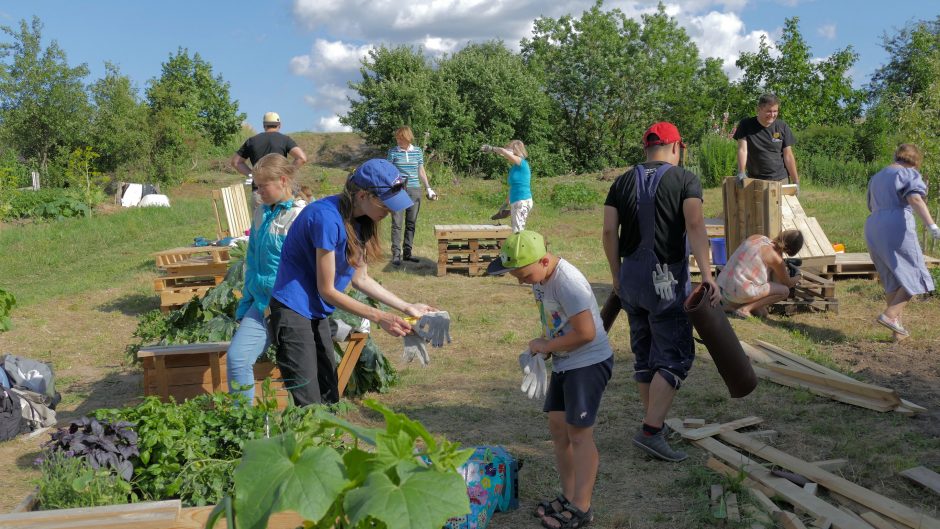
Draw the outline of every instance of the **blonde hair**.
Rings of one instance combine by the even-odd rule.
[[[344,224],[347,236],[346,251],[346,258],[350,266],[357,267],[364,263],[373,262],[382,256],[382,252],[377,223],[367,216],[363,216],[356,219],[360,227],[361,239],[355,228],[353,213],[357,192],[364,190],[349,179],[346,184],[340,196],[339,208]],[[371,194],[371,191],[365,190]]]
[[[899,163],[913,166],[918,169],[920,168],[923,161],[923,156],[920,150],[916,145],[908,143],[900,144],[894,154],[894,160]]]
[[[414,137],[413,130],[407,126],[403,126],[398,128],[395,132],[395,136],[396,140],[402,140],[408,142],[409,144],[413,143]]]
[[[804,237],[800,230],[785,230],[772,240],[773,246],[777,251],[784,252],[789,256],[793,256],[799,253],[804,244]]]
[[[513,152],[517,156],[523,158],[527,158],[528,154],[526,148],[524,144],[521,140],[512,140],[507,144],[507,149]]]
[[[270,153],[261,158],[253,165],[252,170],[254,180],[259,183],[266,183],[272,181],[279,180],[282,176],[287,178],[288,184],[292,184],[296,168],[287,158],[280,154],[274,153]]]

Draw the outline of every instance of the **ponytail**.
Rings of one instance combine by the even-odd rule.
[[[340,198],[339,208],[346,232],[347,237],[346,250],[346,258],[350,266],[358,267],[365,263],[373,262],[382,256],[381,246],[376,223],[366,215],[355,219],[360,229],[358,234],[353,223],[353,210],[356,193],[363,189],[348,180]]]
[[[802,233],[798,230],[787,230],[782,232],[775,238],[771,241],[775,250],[781,253],[785,253],[790,256],[793,256],[799,253],[804,244],[804,238]]]

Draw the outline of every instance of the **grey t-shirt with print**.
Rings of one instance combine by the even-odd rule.
[[[595,339],[570,352],[553,354],[553,371],[561,372],[588,366],[601,362],[613,355],[607,335],[604,330],[597,303],[590,285],[584,275],[575,267],[563,259],[559,259],[555,271],[545,283],[532,285],[533,291],[547,340],[571,332],[570,318],[586,310],[590,310],[596,330]]]

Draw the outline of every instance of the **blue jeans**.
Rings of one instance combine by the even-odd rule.
[[[239,387],[250,386],[250,389],[237,390],[248,398],[249,402],[253,403],[255,380],[253,366],[258,357],[267,349],[270,344],[267,328],[263,315],[253,305],[244,316],[232,340],[226,356],[226,363],[229,393],[236,393],[236,383]]]

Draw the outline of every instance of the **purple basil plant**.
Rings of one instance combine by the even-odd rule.
[[[43,445],[44,453],[60,452],[68,457],[83,457],[93,469],[109,468],[113,470],[125,480],[130,481],[133,474],[133,465],[129,458],[139,455],[137,444],[138,436],[133,429],[133,424],[125,421],[112,422],[86,417],[82,417],[65,428],[61,428],[51,435],[51,439]],[[43,462],[41,458],[36,461],[37,465]]]

